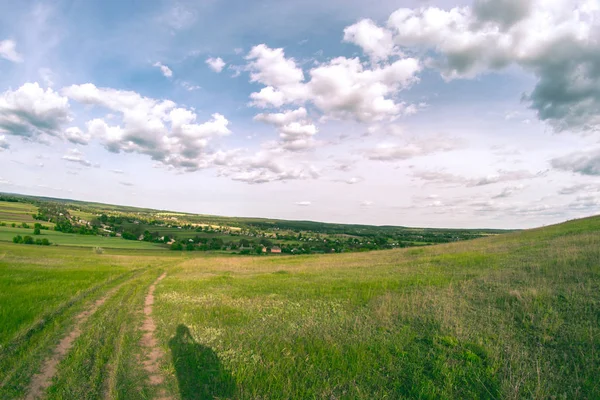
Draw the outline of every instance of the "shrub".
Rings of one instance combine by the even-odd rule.
[[[22,243],[23,241],[23,237],[22,239],[21,235],[16,235],[18,236],[13,237],[13,242],[16,243]]]
[[[48,246],[51,244],[49,240],[47,238],[43,238],[41,241],[41,245]]]
[[[174,242],[176,243],[171,244],[171,250],[179,251],[183,250],[183,246],[182,243],[178,242]]]
[[[28,229],[29,227],[29,225],[25,222],[23,222],[22,225],[23,228]]]
[[[42,245],[42,240],[38,238],[38,239],[35,240],[35,244],[38,245]]]
[[[40,235],[41,233],[41,231],[39,227],[36,227],[34,230],[34,235]]]
[[[21,243],[28,244],[34,244],[35,242],[33,238],[33,237],[27,235],[23,237],[23,242]]]

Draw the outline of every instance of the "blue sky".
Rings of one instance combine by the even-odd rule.
[[[376,6],[363,1],[90,1],[85,0],[0,2],[0,191],[24,193],[213,214],[415,226],[524,228],[600,212],[600,55],[600,14],[597,0],[562,0],[388,1]]]

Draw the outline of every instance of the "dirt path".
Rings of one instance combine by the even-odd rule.
[[[163,352],[158,346],[158,342],[154,334],[156,330],[156,325],[152,315],[154,300],[154,292],[158,283],[167,276],[166,271],[151,285],[146,296],[144,304],[144,309],[145,319],[141,329],[145,332],[142,337],[141,342],[142,347],[146,349],[146,358],[143,362],[144,369],[148,375],[149,383],[153,386],[160,385],[164,382],[164,378],[160,372],[159,361],[163,357]],[[164,400],[171,399],[166,394],[163,388],[159,392],[159,397]]]
[[[74,342],[82,333],[81,329],[90,316],[94,314],[123,284],[121,284],[116,287],[108,291],[104,296],[97,300],[87,309],[76,316],[74,327],[58,344],[49,358],[45,360],[39,373],[34,375],[27,391],[26,400],[33,400],[41,398],[47,389],[52,384],[52,379],[56,373],[58,365],[65,357],[72,347]]]

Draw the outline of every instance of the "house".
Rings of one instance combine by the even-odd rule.
[[[280,253],[282,252],[281,248],[277,246],[273,246],[271,249],[271,253]]]
[[[262,251],[263,253],[267,253],[267,248],[264,246],[262,246]]]

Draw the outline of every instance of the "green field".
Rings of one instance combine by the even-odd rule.
[[[139,241],[126,240],[116,237],[110,237],[87,235],[71,234],[53,231],[54,230],[42,230],[40,235],[36,235],[35,238],[47,238],[53,244],[61,246],[93,247],[129,249],[144,249],[148,250],[157,249],[164,249],[165,247],[158,244]],[[33,236],[33,229],[15,228],[5,226],[0,228],[0,241],[12,242],[13,237],[17,235],[28,235]]]
[[[84,247],[18,245],[0,241],[0,399],[22,398],[41,382],[38,374],[53,359],[58,365],[40,392],[50,399],[238,398],[243,399],[399,399],[600,398],[600,217],[595,217],[538,229],[461,242],[426,247],[348,254],[270,257],[216,257],[199,253],[111,250],[99,255]],[[56,345],[71,337],[71,344],[60,358]],[[152,282],[156,289],[153,302],[148,301]]]
[[[8,224],[15,223],[20,224],[24,222],[31,224],[38,222],[33,219],[32,215],[37,213],[37,209],[34,205],[25,203],[7,202],[0,202],[0,221]]]

